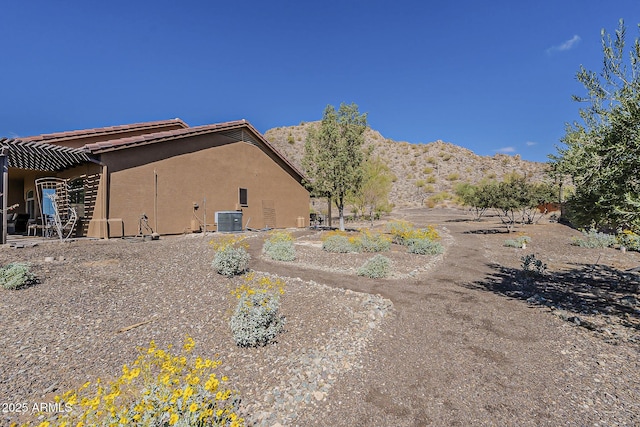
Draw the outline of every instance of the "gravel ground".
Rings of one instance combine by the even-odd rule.
[[[370,254],[329,255],[317,247],[319,236],[309,230],[296,232],[298,259],[290,264],[267,260],[260,253],[262,234],[249,234],[251,268],[287,279],[287,288],[280,310],[287,320],[286,329],[275,344],[255,349],[236,348],[227,323],[235,301],[230,293],[240,279],[226,279],[214,273],[210,265],[214,252],[204,236],[169,237],[156,241],[121,240],[44,244],[29,249],[0,248],[0,262],[29,261],[42,283],[16,291],[0,290],[1,326],[5,332],[0,339],[0,404],[49,402],[55,394],[98,377],[107,378],[118,376],[122,365],[135,359],[138,349],[155,340],[160,346],[180,344],[187,333],[197,341],[196,352],[205,357],[217,357],[223,361],[221,369],[243,396],[243,407],[250,425],[350,426],[479,425],[640,425],[640,361],[638,276],[623,270],[640,265],[640,254],[607,249],[575,248],[568,243],[577,232],[555,223],[523,228],[533,239],[527,251],[502,246],[507,237],[493,218],[475,224],[463,212],[414,209],[396,214],[419,225],[436,224],[446,250],[442,256],[422,257],[401,252],[399,247],[387,255],[393,258],[395,275],[382,281],[358,277],[353,272]],[[534,280],[522,281],[519,257],[532,252],[549,265],[547,274]],[[0,413],[1,426],[21,418],[17,413]]]
[[[55,394],[80,385],[89,379],[118,377],[123,364],[133,362],[139,349],[154,339],[159,346],[179,345],[187,333],[195,339],[198,353],[206,357],[218,357],[223,361],[222,372],[230,378],[243,397],[244,411],[250,424],[267,425],[290,423],[304,407],[322,404],[337,379],[349,370],[362,369],[360,360],[362,352],[392,312],[392,303],[378,296],[338,289],[296,278],[288,278],[280,312],[286,316],[286,329],[275,344],[260,348],[241,349],[234,344],[227,322],[236,299],[229,293],[241,279],[227,279],[213,272],[210,264],[214,253],[207,241],[200,237],[171,237],[149,242],[129,240],[87,241],[65,244],[49,243],[30,248],[0,250],[2,265],[12,261],[29,261],[41,284],[15,291],[1,290],[0,308],[4,333],[0,339],[0,403],[27,403],[30,409],[34,403],[50,402]],[[2,413],[0,424],[5,425],[20,418],[18,413]],[[148,323],[124,332],[119,330],[147,321]],[[44,257],[53,257],[54,261],[46,262]]]

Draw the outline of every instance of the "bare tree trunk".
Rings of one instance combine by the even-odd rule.
[[[343,231],[345,230],[344,221],[344,206],[342,203],[338,205],[339,217],[339,228],[342,232]]]

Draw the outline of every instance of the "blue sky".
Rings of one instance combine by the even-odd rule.
[[[637,25],[640,20],[640,0],[594,0],[482,1],[278,1],[78,1],[5,1],[1,7],[0,136],[13,137],[180,117],[191,126],[247,118],[259,131],[320,119],[327,104],[356,103],[368,116],[370,126],[391,139],[415,143],[442,140],[469,148],[480,155],[519,154],[527,160],[545,161],[564,134],[565,123],[577,120],[580,105],[570,99],[572,94],[584,94],[574,77],[580,65],[599,72],[602,59],[600,29],[614,32],[621,17],[627,23],[629,44],[638,34]]]

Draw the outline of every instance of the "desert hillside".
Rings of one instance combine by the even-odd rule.
[[[398,208],[403,207],[419,206],[425,204],[430,207],[450,204],[456,184],[463,182],[475,183],[485,178],[500,180],[504,175],[514,172],[525,175],[535,182],[545,179],[545,164],[522,160],[518,155],[512,156],[501,154],[490,156],[480,156],[465,148],[441,141],[422,144],[414,144],[387,139],[375,130],[367,129],[365,136],[365,146],[373,145],[373,155],[384,159],[396,177],[389,200]],[[307,132],[310,126],[318,126],[319,122],[303,123],[295,126],[272,128],[265,133],[265,137],[295,165],[304,171],[301,164]]]

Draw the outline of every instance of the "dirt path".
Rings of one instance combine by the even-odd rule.
[[[477,288],[473,283],[490,278],[492,252],[485,235],[469,233],[477,225],[464,222],[447,222],[445,217],[409,218],[416,223],[438,223],[446,226],[452,240],[442,262],[423,279],[411,281],[377,281],[335,274],[323,274],[321,281],[328,285],[383,295],[394,302],[396,315],[362,360],[364,369],[351,373],[337,383],[325,405],[301,415],[298,425],[400,426],[451,425],[637,425],[640,421],[639,359],[637,349],[606,344],[590,333],[550,314],[548,310]],[[273,271],[282,275],[318,280],[318,273],[286,266],[263,265],[259,262],[253,268]]]

